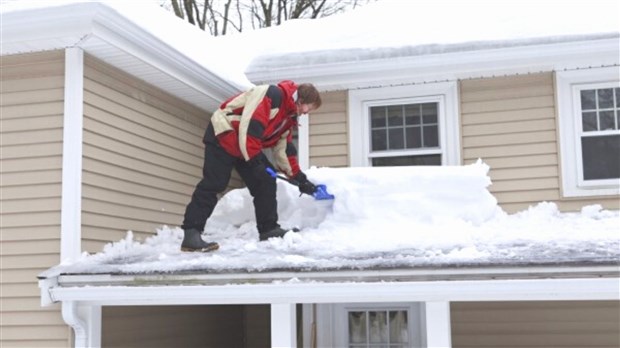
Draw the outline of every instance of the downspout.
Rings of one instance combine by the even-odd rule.
[[[82,161],[83,117],[84,54],[82,49],[78,47],[65,48],[65,78],[63,132],[62,187],[61,220],[61,251],[60,255],[61,261],[78,258],[81,253],[81,207]],[[85,323],[79,317],[77,311],[77,303],[73,301],[62,302],[62,316],[64,321],[73,328],[75,335],[75,347],[87,347],[87,332]]]

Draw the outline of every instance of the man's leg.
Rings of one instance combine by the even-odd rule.
[[[232,169],[234,164],[235,158],[227,154],[222,148],[215,144],[211,143],[207,143],[205,147],[205,154],[203,168],[203,178],[197,185],[195,189],[190,202],[187,206],[182,227],[185,232],[184,240],[182,244],[182,249],[188,251],[205,251],[217,249],[217,244],[213,243],[204,243],[200,237],[205,226],[207,220],[211,215],[217,203],[217,193],[224,191],[230,179]],[[216,244],[209,246],[207,244]]]
[[[239,174],[244,181],[250,192],[253,197],[257,226],[259,233],[264,233],[279,227],[278,220],[276,193],[276,181],[267,174],[262,177],[256,177],[251,170],[243,160],[238,160],[235,166]],[[261,154],[265,163],[270,166],[269,162],[265,156]]]

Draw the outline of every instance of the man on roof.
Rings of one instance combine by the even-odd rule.
[[[253,197],[259,240],[282,237],[290,230],[285,230],[278,224],[278,220],[275,179],[265,170],[269,168],[276,169],[298,184],[300,192],[312,195],[316,191],[316,187],[300,169],[297,158],[297,151],[292,141],[292,131],[298,124],[297,118],[319,108],[322,102],[318,90],[311,84],[296,84],[291,81],[283,81],[275,85],[262,85],[254,87],[227,100],[213,114],[204,136],[205,151],[203,169],[203,177],[196,187],[186,208],[183,224],[184,236],[181,246],[182,251],[195,251],[204,252],[219,249],[217,242],[206,242],[201,237],[203,230],[217,203],[217,194],[225,190],[230,179],[233,168],[237,170]],[[275,167],[261,150],[272,147],[275,158]]]

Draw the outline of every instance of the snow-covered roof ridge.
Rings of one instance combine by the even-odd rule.
[[[325,184],[336,197],[333,206],[299,194],[295,187],[278,181],[279,214],[282,226],[300,226],[302,232],[286,234],[284,238],[258,242],[251,197],[246,189],[233,190],[223,197],[206,227],[205,239],[217,241],[221,246],[220,250],[207,254],[184,253],[179,250],[183,232],[177,227],[161,227],[156,235],[144,241],[135,240],[130,231],[125,239],[107,245],[101,253],[83,256],[77,260],[67,260],[42,276],[47,277],[51,274],[168,274],[197,273],[209,274],[295,272],[453,268],[613,266],[620,265],[620,211],[605,211],[598,205],[584,207],[580,213],[561,213],[554,203],[544,202],[517,214],[507,214],[498,207],[496,199],[489,192],[488,166],[480,163],[464,166],[421,167],[335,168],[312,168],[306,172],[313,182]]]

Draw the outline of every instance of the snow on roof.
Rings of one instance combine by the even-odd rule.
[[[413,55],[423,55],[459,51],[472,51],[484,49],[585,40],[612,36],[617,38],[620,31],[620,2],[612,0],[575,0],[559,3],[554,0],[479,0],[471,1],[449,0],[381,0],[343,14],[314,20],[306,19],[289,21],[280,26],[252,31],[234,37],[217,38],[231,47],[242,47],[247,53],[234,57],[240,66],[248,66],[249,71],[286,66],[320,64],[331,62],[358,62],[365,59],[375,59]]]
[[[544,202],[519,213],[509,215],[502,211],[488,189],[490,182],[487,166],[480,162],[466,166],[420,167],[325,168],[312,168],[306,172],[313,182],[326,184],[328,190],[337,197],[333,202],[317,201],[308,196],[300,196],[296,188],[282,181],[277,182],[280,221],[283,226],[299,226],[300,233],[287,233],[284,238],[259,242],[254,220],[252,201],[247,189],[232,190],[221,199],[206,227],[205,239],[221,243],[218,251],[203,254],[180,252],[182,230],[176,227],[161,227],[156,235],[143,241],[135,241],[130,231],[123,240],[106,245],[102,252],[92,255],[83,254],[78,260],[66,260],[45,274],[111,274],[197,272],[211,273],[226,272],[267,272],[277,270],[353,270],[427,267],[504,266],[618,264],[620,259],[620,212],[601,209],[598,205],[584,207],[580,213],[561,213],[554,203]]]

